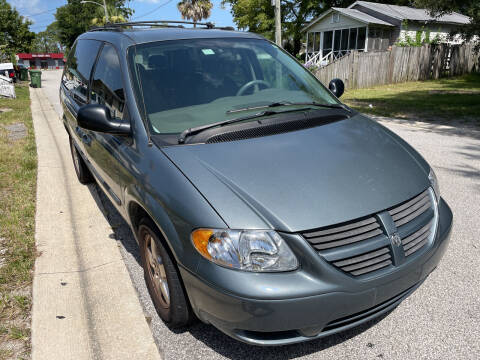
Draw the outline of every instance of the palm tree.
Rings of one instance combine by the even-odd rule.
[[[192,20],[194,23],[194,27],[196,26],[196,22],[206,19],[211,16],[211,10],[213,6],[210,0],[183,0],[176,5],[181,14],[183,19]]]
[[[125,22],[127,21],[122,11],[116,7],[112,5],[108,4],[107,9],[109,17],[109,22],[112,23],[118,23]],[[94,25],[98,26],[102,26],[106,24],[106,20],[105,16],[99,16],[92,19],[91,24]],[[99,14],[104,14],[104,11],[102,7],[100,11],[99,9]]]

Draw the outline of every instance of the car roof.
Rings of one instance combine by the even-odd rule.
[[[190,28],[160,28],[134,29],[97,29],[94,31],[89,31],[81,35],[78,39],[91,39],[107,41],[114,43],[119,42],[124,43],[127,38],[132,45],[137,44],[159,41],[211,38],[247,38],[264,39],[262,36],[247,32],[216,29],[206,29],[202,28],[198,29]]]

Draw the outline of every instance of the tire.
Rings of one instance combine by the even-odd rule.
[[[337,78],[334,79],[329,82],[329,90],[338,98],[344,93],[345,87],[343,81]]]
[[[160,317],[169,327],[174,328],[184,327],[192,322],[193,318],[193,313],[184,291],[177,267],[169,253],[160,240],[160,236],[156,226],[149,218],[143,218],[140,222],[138,230],[138,237],[140,244],[140,249],[142,265],[146,284],[155,307]]]
[[[71,154],[74,167],[79,182],[83,184],[87,184],[93,182],[93,177],[85,162],[76,148],[73,139],[69,136]]]

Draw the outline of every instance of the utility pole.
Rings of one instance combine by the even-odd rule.
[[[103,6],[102,4],[95,1],[88,0],[84,0],[80,2],[81,4],[88,3],[93,3],[97,5],[102,6],[104,9],[105,15],[105,19],[106,23],[109,23],[108,10],[107,12],[106,0],[103,0]]]
[[[105,15],[106,19],[106,23],[109,23],[108,11],[107,10],[106,0],[103,0]]]
[[[277,45],[281,47],[282,45],[281,23],[281,11],[280,0],[272,0],[272,4],[274,1],[275,11],[275,41]]]

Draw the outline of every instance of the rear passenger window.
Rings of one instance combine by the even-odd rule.
[[[123,118],[124,102],[124,92],[118,55],[117,54],[113,46],[106,44],[101,51],[94,73],[91,89],[91,103],[97,103],[105,105],[110,111],[113,118]]]
[[[93,65],[95,61],[101,42],[93,40],[78,40],[72,49],[68,58],[62,81],[63,85],[70,91],[70,94],[79,106],[87,104],[88,84]]]

